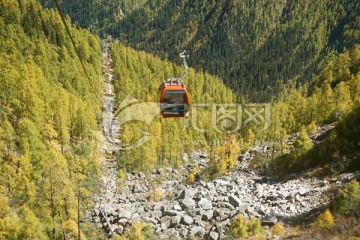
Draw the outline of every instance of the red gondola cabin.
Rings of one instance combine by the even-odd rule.
[[[177,117],[184,117],[188,116],[189,109],[190,103],[190,95],[188,91],[183,83],[179,83],[178,79],[170,79],[169,81],[163,82],[159,88],[160,107],[161,113],[164,118]]]

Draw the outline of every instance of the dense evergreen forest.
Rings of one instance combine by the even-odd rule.
[[[121,19],[130,14],[134,11],[138,9],[145,4],[148,0],[127,0],[101,1],[97,0],[97,1],[92,0],[86,1],[74,1],[64,0],[60,2],[62,10],[66,13],[70,15],[72,20],[77,24],[83,28],[90,28],[91,32],[95,33],[104,38],[105,38],[109,31],[114,32],[114,30],[110,30],[118,28],[118,24]],[[54,2],[51,0],[41,0],[42,5],[45,7],[54,7]]]
[[[62,239],[64,235],[77,237],[78,199],[80,200],[80,218],[82,218],[100,173],[97,158],[97,144],[91,131],[98,128],[96,118],[101,105],[96,95],[100,96],[100,39],[86,30],[70,27],[77,46],[80,58],[84,63],[90,78],[88,80],[59,16],[53,9],[42,10],[41,4],[34,0],[6,0],[0,2],[0,136],[0,239]],[[89,80],[94,88],[90,87]],[[66,21],[70,24],[68,17]]]
[[[198,149],[207,150],[215,158],[219,157],[224,161],[217,162],[212,176],[226,173],[236,165],[236,154],[232,154],[232,160],[222,155],[224,148],[229,147],[231,152],[239,153],[238,146],[243,153],[256,143],[268,142],[272,153],[269,159],[274,159],[281,156],[289,158],[288,162],[281,159],[280,163],[285,166],[282,171],[288,171],[294,164],[303,168],[316,165],[320,163],[325,164],[334,160],[331,156],[325,155],[321,157],[308,157],[306,162],[300,156],[305,154],[313,147],[308,135],[314,134],[318,126],[334,122],[348,115],[356,115],[360,100],[360,45],[355,45],[351,50],[346,51],[327,63],[318,76],[314,76],[309,84],[298,88],[295,84],[283,86],[278,99],[269,104],[271,108],[271,123],[267,129],[263,129],[263,125],[254,123],[244,124],[237,134],[225,134],[217,132],[212,123],[211,104],[235,103],[236,95],[228,88],[223,86],[220,79],[203,73],[197,73],[191,68],[185,81],[193,97],[193,107],[189,119],[167,119],[155,118],[150,126],[140,122],[131,122],[124,125],[122,131],[122,141],[131,143],[135,139],[139,139],[142,132],[149,132],[154,137],[141,147],[119,153],[119,165],[126,171],[153,169],[157,166],[169,164],[174,167],[178,166],[183,152],[190,153]],[[159,80],[181,75],[182,68],[172,65],[144,52],[139,52],[115,42],[110,49],[114,61],[115,89],[119,103],[129,95],[146,102],[157,102],[157,89]],[[340,160],[345,155],[350,153],[350,161],[357,161],[356,155],[351,156],[358,148],[357,144],[360,140],[360,134],[356,121],[351,121],[351,126],[346,127],[350,132],[334,133],[332,138],[334,142],[327,144],[334,151],[321,151],[327,153],[335,151],[339,153],[335,160]],[[290,135],[295,132],[301,132],[297,142],[292,146],[287,144]],[[210,108],[196,108],[197,104],[206,103]],[[150,79],[143,76],[152,76],[157,72],[156,79]],[[246,115],[242,115],[242,121],[246,122]],[[226,144],[235,144],[230,147]],[[165,66],[167,67],[159,72]]]
[[[111,3],[98,1],[87,1],[83,2],[63,1],[63,5],[74,21],[85,27],[98,26],[102,34],[110,34],[136,49],[154,53],[164,58],[174,60],[179,52],[185,49],[189,50],[191,54],[190,65],[199,70],[206,71],[211,74],[220,76],[226,85],[239,93],[238,97],[255,102],[269,101],[275,95],[281,91],[281,84],[289,82],[295,82],[299,85],[308,82],[327,60],[345,49],[349,49],[356,43],[360,43],[360,16],[360,2],[351,0],[289,1],[269,1],[265,0],[257,1],[232,1],[228,0],[218,1],[211,0],[195,1],[191,0],[185,1],[130,1],[118,0]],[[78,14],[80,8],[85,10]],[[50,1],[43,1],[45,5]],[[80,6],[85,3],[86,8]]]
[[[216,94],[205,87],[217,81],[205,76],[209,76],[206,72],[220,76],[222,82],[231,89],[231,97],[226,99],[225,103],[238,103],[272,101],[272,123],[269,129],[259,134],[255,126],[244,126],[238,139],[247,148],[256,134],[256,140],[281,142],[280,146],[274,143],[273,148],[280,147],[281,151],[272,151],[280,155],[286,152],[287,147],[282,145],[293,131],[299,131],[304,127],[309,128],[335,121],[355,104],[358,91],[356,62],[358,45],[351,50],[360,39],[359,20],[360,4],[356,1],[345,0],[341,1],[326,0],[318,1],[277,1],[273,3],[266,1],[160,1],[128,1],[118,0],[110,4],[99,1],[88,1],[85,6],[90,10],[77,14],[81,7],[79,2],[63,1],[62,6],[75,22],[85,27],[97,26],[95,31],[101,35],[110,34],[120,39],[123,44],[169,59],[176,60],[179,52],[184,49],[190,50],[189,65],[195,68],[194,75],[187,76],[190,92],[194,91],[195,103],[220,103],[225,101],[217,96],[227,95],[219,87]],[[136,53],[124,55],[112,49],[112,54],[115,64],[117,91],[119,104],[127,93],[145,101],[156,101],[156,85],[146,79],[167,63],[147,57],[142,53],[142,57],[136,57]],[[192,141],[192,137],[183,139],[189,132],[181,132],[184,122],[178,121],[178,131],[175,143],[179,142],[180,149],[169,155],[176,156],[182,153],[183,143],[190,144],[189,149],[200,147],[212,149],[212,143],[223,138],[214,132],[198,134],[206,141]],[[158,163],[165,159],[172,162],[171,157],[162,154],[158,147],[167,148],[158,141],[157,154],[136,154],[124,159],[138,159],[133,162],[142,162],[143,156],[154,156],[151,162]],[[173,66],[172,71],[166,70],[150,81],[162,81],[169,77],[181,74],[180,67],[175,71]],[[45,6],[52,6],[51,1],[42,1]],[[139,87],[148,85],[148,92]],[[204,123],[199,126],[209,126],[210,122]],[[164,132],[164,123],[160,123],[162,129]],[[122,58],[122,64],[116,59]]]
[[[189,173],[189,182],[209,179],[224,175],[236,168],[239,154],[248,151],[255,145],[268,145],[268,157],[256,157],[252,167],[263,166],[281,176],[313,167],[336,166],[337,172],[360,170],[359,160],[360,128],[360,2],[347,0],[231,1],[164,1],[128,0],[106,1],[61,1],[61,7],[70,15],[65,18],[75,42],[75,49],[59,16],[50,0],[0,0],[0,239],[77,239],[79,219],[83,239],[96,231],[93,226],[84,222],[84,211],[92,206],[91,199],[98,190],[101,173],[97,137],[101,115],[101,45],[100,38],[110,34],[117,38],[110,46],[116,103],[121,115],[121,105],[129,95],[141,103],[158,102],[157,90],[161,82],[171,77],[181,76],[183,72],[178,53],[185,49],[190,49],[189,70],[184,82],[191,93],[192,103],[189,118],[165,119],[159,116],[140,116],[147,121],[130,121],[121,126],[120,143],[131,144],[145,134],[152,137],[141,146],[130,150],[116,152],[119,184],[126,180],[126,173],[142,171],[146,174],[160,167],[179,168],[184,161],[183,153],[208,152],[209,164],[202,172],[196,165]],[[223,105],[240,106],[244,114],[240,116],[242,127],[233,131],[235,126],[214,124],[214,107]],[[335,129],[322,144],[314,146],[309,137],[316,132],[317,127],[337,122]],[[268,125],[258,124],[254,121],[247,122],[246,110],[269,107]],[[354,202],[359,201],[358,184],[353,183]],[[140,110],[126,113],[138,117],[143,114]],[[268,101],[267,105],[251,105],[250,102]],[[297,132],[292,145],[288,141]]]

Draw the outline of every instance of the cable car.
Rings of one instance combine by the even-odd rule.
[[[190,95],[187,89],[183,83],[178,81],[178,79],[171,79],[166,82],[162,83],[159,89],[160,101],[160,107],[161,113],[164,118],[175,117],[184,117],[188,116],[189,112],[190,100]]]
[[[183,80],[187,73],[186,57],[189,57],[185,55],[186,51],[185,51],[180,54],[180,58],[183,58],[184,69],[184,73],[182,77],[178,78],[173,78],[169,79],[161,84],[158,91],[159,97],[160,107],[161,113],[164,118],[184,117],[188,116],[189,112],[190,100],[190,96],[189,92],[185,86]]]

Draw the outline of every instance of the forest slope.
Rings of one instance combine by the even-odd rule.
[[[342,52],[346,48],[350,48],[356,43],[360,43],[360,2],[351,0],[332,0],[306,1],[290,0],[273,1],[263,0],[258,1],[208,0],[196,1],[192,0],[182,1],[141,1],[132,6],[129,1],[114,1],[114,6],[102,11],[107,2],[91,1],[86,3],[86,9],[80,10],[80,6],[74,7],[74,3],[64,1],[63,5],[72,18],[83,26],[90,27],[97,25],[105,32],[119,38],[125,45],[129,45],[136,49],[154,53],[164,58],[175,59],[178,53],[186,48],[191,54],[190,65],[199,70],[203,70],[221,77],[225,84],[240,94],[239,98],[258,102],[271,100],[281,89],[282,84],[290,81],[304,83],[308,82],[313,75],[332,53]]]
[[[292,161],[284,170],[293,164],[304,168],[330,162],[334,158],[302,158],[311,153],[312,145],[308,136],[317,126],[344,118],[336,129],[332,139],[324,142],[326,151],[335,153],[335,162],[348,156],[355,163],[358,159],[358,111],[360,92],[360,45],[354,45],[358,40],[358,3],[347,1],[279,2],[274,6],[259,1],[240,3],[233,1],[195,1],[172,3],[162,1],[142,3],[119,20],[120,28],[114,26],[113,33],[122,28],[130,32],[121,35],[121,40],[139,49],[149,49],[155,53],[175,59],[180,49],[187,48],[193,52],[189,65],[221,75],[224,79],[190,68],[185,81],[192,95],[193,103],[189,119],[163,119],[157,116],[152,119],[136,111],[127,112],[135,115],[135,121],[122,125],[120,141],[131,144],[145,132],[152,134],[152,138],[140,147],[117,153],[119,174],[124,181],[126,171],[150,171],[157,167],[170,166],[175,169],[180,167],[186,156],[197,150],[208,151],[209,165],[200,175],[198,165],[188,171],[188,180],[191,184],[198,177],[218,177],[236,168],[238,153],[247,151],[256,143],[267,142],[271,153],[265,161],[285,155]],[[0,212],[0,238],[31,239],[63,238],[63,234],[76,235],[77,199],[86,206],[99,177],[96,146],[91,130],[97,129],[100,106],[100,43],[99,38],[77,27],[71,27],[80,58],[89,74],[87,78],[58,14],[52,9],[43,10],[36,0],[8,0],[0,2],[0,101],[1,105],[0,128],[0,202],[3,207]],[[141,102],[157,102],[157,87],[164,79],[182,75],[182,68],[149,54],[114,42],[110,53],[113,61],[114,85],[118,107],[129,95]],[[279,98],[266,106],[271,107],[270,124],[265,127],[249,120],[243,115],[229,123],[233,116],[225,122],[212,122],[214,106],[221,106],[224,113],[224,104],[234,105],[240,98],[263,100],[270,98],[274,92],[279,93]],[[322,60],[321,72],[311,78],[310,84],[290,84],[282,87],[282,80],[292,79],[307,80]],[[343,47],[350,47],[345,52],[323,59],[333,50],[342,50]],[[287,143],[292,132],[300,132],[293,145]],[[237,122],[244,122],[241,128],[229,133]],[[244,16],[240,24],[228,16]],[[236,96],[233,89],[250,95]],[[258,22],[269,24],[258,29]],[[245,114],[248,106],[242,101]],[[275,18],[266,22],[266,16]],[[224,87],[223,81],[232,87]],[[279,85],[272,84],[279,80]]]
[[[76,220],[81,217],[89,201],[89,193],[93,191],[99,174],[99,167],[96,161],[97,149],[92,133],[97,127],[96,117],[100,109],[100,103],[96,96],[100,96],[100,39],[85,30],[70,27],[81,59],[89,75],[88,79],[66,32],[59,14],[52,9],[43,10],[40,4],[34,0],[7,0],[0,2],[0,172],[0,239],[62,239],[64,234],[69,236],[77,234]],[[77,213],[77,197],[81,204],[80,216]],[[66,20],[70,26],[70,21]]]

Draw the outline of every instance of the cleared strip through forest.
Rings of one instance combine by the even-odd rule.
[[[109,51],[109,47],[110,43],[106,41],[103,41],[102,46],[102,86],[103,96],[102,119],[102,133],[100,137],[100,156],[99,160],[101,164],[102,173],[103,195],[98,197],[96,202],[95,211],[100,211],[102,218],[102,220],[108,223],[106,227],[110,235],[115,234],[109,221],[107,215],[107,205],[112,203],[113,199],[116,199],[117,189],[117,168],[115,152],[120,148],[116,145],[118,137],[120,133],[120,124],[117,122],[113,113],[115,97],[113,84],[112,63]]]

